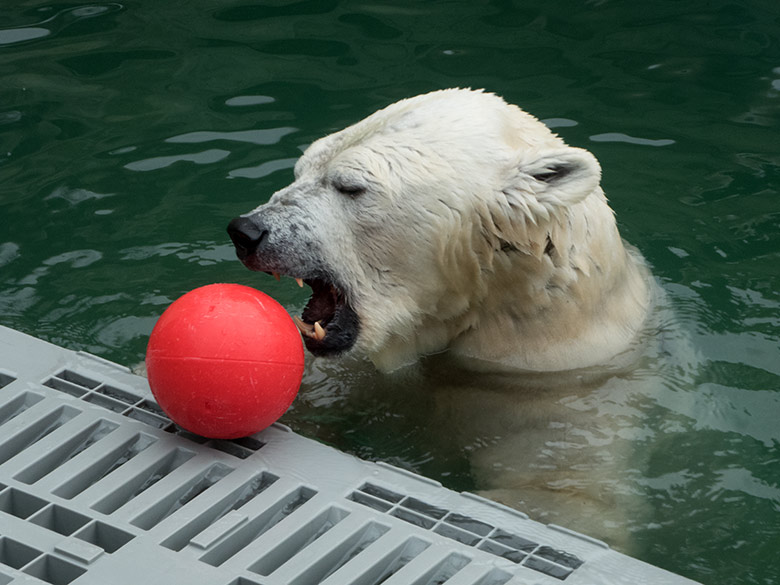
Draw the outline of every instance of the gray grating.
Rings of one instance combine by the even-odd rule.
[[[252,437],[229,441],[208,439],[195,435],[176,426],[153,400],[145,394],[119,389],[100,381],[91,379],[66,368],[43,382],[45,386],[73,396],[90,403],[118,413],[129,418],[142,422],[163,430],[185,436],[191,440],[244,459],[262,447],[262,442]]]
[[[198,585],[511,585],[639,583],[683,584],[691,582],[620,554],[589,538],[528,520],[524,515],[472,495],[452,492],[431,481],[389,466],[363,462],[275,425],[256,436],[236,441],[210,441],[178,429],[155,404],[145,381],[121,367],[82,353],[73,353],[0,326],[0,584],[135,585],[140,582]]]
[[[366,506],[393,516],[456,541],[525,566],[563,581],[584,562],[575,555],[533,542],[516,534],[497,528],[479,520],[426,503],[412,496],[399,494],[371,483],[366,483],[348,497]]]

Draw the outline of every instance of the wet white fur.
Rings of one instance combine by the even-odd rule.
[[[446,350],[481,367],[545,372],[569,370],[607,363],[629,348],[643,324],[650,304],[649,279],[640,257],[624,245],[600,184],[600,166],[591,152],[567,145],[534,117],[494,95],[478,91],[454,89],[429,93],[392,104],[350,127],[313,142],[296,165],[296,182],[273,196],[271,205],[292,205],[329,266],[349,291],[362,326],[357,345],[383,371],[414,362],[419,356]],[[366,191],[352,196],[339,192],[339,187],[363,187]],[[561,175],[544,181],[544,174],[562,168]],[[548,255],[548,238],[554,248]]]

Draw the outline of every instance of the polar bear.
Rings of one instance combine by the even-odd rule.
[[[289,276],[312,287],[313,295],[297,322],[310,352],[321,357],[356,351],[365,353],[381,371],[390,371],[414,362],[421,356],[445,351],[475,369],[492,371],[561,372],[629,360],[651,304],[650,278],[640,255],[621,240],[614,217],[600,186],[600,166],[591,152],[568,145],[533,116],[489,92],[450,88],[399,101],[345,129],[315,141],[295,164],[295,182],[274,194],[266,204],[230,222],[228,230],[239,258],[249,269]]]
[[[391,412],[432,460],[467,461],[473,490],[543,520],[585,532],[632,553],[634,532],[650,522],[648,486],[639,470],[650,455],[646,442],[660,424],[656,405],[686,398],[677,381],[691,380],[696,366],[660,287],[653,280],[640,254],[622,240],[600,184],[600,166],[589,151],[569,146],[534,117],[489,92],[450,88],[396,102],[348,128],[314,142],[295,165],[295,181],[254,210],[231,221],[228,230],[239,258],[249,269],[290,277],[311,287],[312,295],[297,321],[309,351],[318,356],[343,356],[342,360],[307,360],[306,387],[295,404],[298,418],[350,401],[349,412]]]

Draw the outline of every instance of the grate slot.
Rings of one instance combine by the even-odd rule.
[[[252,437],[245,437],[240,439],[230,440],[214,440],[210,442],[209,446],[215,449],[234,456],[241,459],[247,458],[264,446],[263,442]]]
[[[491,525],[486,523],[464,515],[452,512],[445,517],[444,522],[462,530],[468,532],[481,536],[486,536],[491,533],[495,528]]]
[[[96,394],[108,397],[113,400],[124,404],[128,406],[132,406],[142,400],[142,397],[121,389],[106,384],[102,384],[95,389]]]
[[[561,580],[565,580],[573,571],[583,564],[581,560],[575,556],[565,552],[556,550],[546,546],[543,546],[536,550],[533,555],[528,557],[523,566],[530,568]]]
[[[150,400],[144,399],[137,404],[136,408],[156,415],[163,418],[167,418],[167,416],[160,406],[154,402]]]
[[[10,384],[16,380],[17,379],[13,376],[9,374],[3,373],[5,372],[0,372],[0,389]]]
[[[277,546],[247,569],[262,576],[268,576],[311,544],[322,536],[350,514],[341,508],[331,507],[318,515],[286,538]]]
[[[436,525],[436,521],[403,508],[396,508],[389,513],[393,516],[416,526],[426,529],[431,529]]]
[[[301,506],[312,498],[317,492],[307,487],[299,487],[276,502],[265,510],[257,517],[210,551],[202,556],[200,560],[213,566],[220,566],[230,558],[246,547],[274,526],[292,514]]]
[[[553,562],[571,569],[578,569],[583,563],[583,561],[577,557],[564,551],[557,550],[547,546],[542,546],[534,553],[534,555]]]
[[[515,563],[521,563],[527,556],[527,554],[491,541],[485,541],[477,546],[478,549],[503,558]]]
[[[533,552],[539,545],[536,543],[519,536],[497,528],[490,536],[490,540],[497,542],[508,548],[528,553]]]
[[[101,548],[107,553],[112,554],[136,537],[130,533],[100,521],[93,521],[77,532],[74,536],[81,540],[92,544]]]
[[[426,550],[431,544],[416,537],[411,537],[399,546],[394,548],[391,552],[363,572],[357,580],[353,581],[352,585],[380,585],[397,573]]]
[[[562,580],[566,579],[572,571],[568,569],[549,562],[534,556],[531,556],[525,561],[524,566],[534,570]]]
[[[30,518],[30,522],[57,533],[65,536],[69,536],[84,526],[90,521],[89,517],[52,503]]]
[[[96,510],[105,514],[111,514],[181,466],[195,455],[193,451],[177,448],[143,470],[134,477],[129,479],[112,493],[93,504],[92,509]]]
[[[359,491],[355,491],[347,498],[353,501],[382,512],[389,512],[393,507],[394,505],[384,500]]]
[[[237,510],[260,494],[277,481],[279,477],[268,472],[263,472],[257,476],[236,492],[237,496],[229,510]]]
[[[33,484],[91,446],[118,428],[118,424],[102,420],[91,425],[48,452],[45,456],[39,459],[16,475],[15,479],[26,484]]]
[[[228,475],[233,472],[235,468],[219,463],[213,465],[193,479],[187,482],[172,493],[156,502],[153,506],[132,520],[131,524],[140,528],[148,530],[155,526]]]
[[[390,530],[388,526],[374,522],[369,522],[333,548],[324,556],[310,565],[307,569],[296,578],[290,581],[289,585],[317,585],[343,567],[380,538]]]
[[[38,394],[30,392],[25,392],[0,407],[0,426],[8,422],[45,398]]]
[[[167,430],[173,426],[173,424],[168,418],[154,414],[145,409],[132,408],[123,414],[130,419],[135,420],[159,429]]]
[[[164,430],[199,444],[202,444],[211,448],[241,459],[247,458],[264,446],[263,442],[253,437],[247,437],[229,440],[211,439],[201,436],[185,430],[173,424],[167,419],[164,420],[168,423],[164,426],[159,426]]]
[[[13,488],[8,488],[0,493],[0,512],[4,512],[24,520],[40,510],[47,505],[47,501],[17,489]]]
[[[72,396],[79,398],[89,393],[89,389],[77,384],[74,384],[58,378],[52,378],[43,383],[44,385],[51,388]]]
[[[494,569],[477,581],[474,585],[503,585],[512,579],[512,575],[511,574],[499,569]]]
[[[20,432],[1,443],[0,444],[0,464],[4,463],[9,459],[19,454],[62,426],[81,412],[80,410],[67,406],[62,406],[56,410],[29,424]]]
[[[441,524],[432,530],[436,533],[471,547],[480,543],[481,537],[472,533],[454,527],[447,524]]]
[[[55,556],[47,554],[40,557],[25,567],[23,572],[53,585],[67,585],[85,573],[86,569],[77,565]]]
[[[155,443],[156,439],[148,435],[138,433],[111,451],[99,458],[87,468],[55,489],[52,493],[64,499],[71,499],[102,479],[132,459],[151,445]]]
[[[230,512],[238,509],[261,493],[278,480],[278,476],[263,471],[260,475],[254,477],[249,481],[198,516],[161,543],[165,547],[175,551],[180,551],[196,536]]]
[[[432,519],[439,520],[443,518],[447,515],[448,511],[426,503],[418,499],[411,497],[406,497],[401,503],[402,507],[416,512]]]
[[[369,483],[365,483],[360,489],[361,492],[393,504],[399,503],[405,496],[402,495],[385,488]]]
[[[63,370],[49,380],[53,382],[67,382],[73,385],[81,386],[83,389],[90,390],[97,388],[100,384],[100,382],[93,379],[70,370]]]
[[[165,429],[168,432],[176,435],[198,444],[205,444],[211,440],[209,439],[186,430],[173,424],[170,427]]]
[[[422,577],[409,585],[441,585],[450,579],[457,573],[470,563],[469,557],[456,553],[450,553],[447,557],[438,563]]]
[[[169,430],[175,427],[172,422],[167,416],[163,410],[152,400],[144,399],[139,402],[132,408],[125,413],[127,417],[144,423],[159,429]]]
[[[86,402],[120,414],[127,410],[128,406],[124,403],[98,393],[88,394],[82,399]]]
[[[20,569],[34,560],[43,554],[43,552],[27,545],[7,537],[0,536],[0,564],[8,566],[15,569]]]

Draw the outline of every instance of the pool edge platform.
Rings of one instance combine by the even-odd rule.
[[[471,494],[454,492],[431,480],[385,464],[367,462],[301,436],[279,423],[249,438],[232,441],[207,440],[177,429],[156,405],[146,380],[123,367],[84,352],[73,352],[0,325],[0,585],[139,585],[435,585],[688,584],[692,581],[617,552],[595,539],[528,519],[524,514]]]

